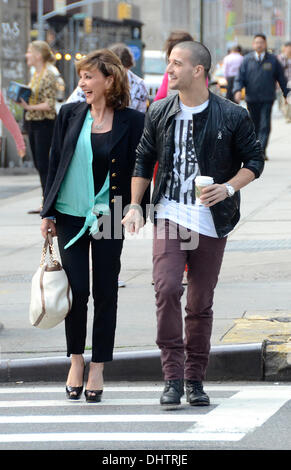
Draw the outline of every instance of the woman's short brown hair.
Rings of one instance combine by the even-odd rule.
[[[76,62],[76,69],[79,76],[81,70],[89,70],[98,69],[105,77],[112,76],[113,80],[111,87],[106,91],[106,102],[107,106],[116,109],[123,109],[130,104],[130,93],[127,72],[117,55],[108,49],[101,49],[92,52]]]

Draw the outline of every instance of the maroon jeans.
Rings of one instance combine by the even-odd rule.
[[[186,229],[170,221],[165,220],[165,227],[161,227],[160,219],[154,227],[153,260],[153,277],[156,294],[157,320],[157,344],[161,351],[161,360],[164,379],[169,380],[175,379],[204,380],[209,357],[213,315],[212,311],[214,292],[218,279],[226,243],[226,237],[221,239],[200,235],[194,232],[186,231],[192,238],[191,244],[185,242],[185,235]],[[185,325],[185,338],[183,342],[183,324],[181,302],[181,298],[184,291],[182,284],[183,275],[186,263],[188,267],[188,282]]]

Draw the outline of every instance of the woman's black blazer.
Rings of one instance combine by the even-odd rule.
[[[120,213],[120,221],[123,216],[124,208],[131,202],[131,178],[136,156],[136,149],[143,131],[144,123],[144,114],[138,111],[128,108],[114,111],[109,161],[110,183],[110,192],[109,203],[112,216],[113,216],[115,206],[115,214]],[[48,176],[45,190],[43,208],[41,213],[41,217],[55,216],[55,204],[59,190],[74,153],[78,138],[84,122],[89,106],[86,102],[81,103],[70,103],[62,106],[57,118],[51,147]],[[146,214],[145,209],[150,200],[150,191],[149,187],[142,202],[144,217]],[[120,207],[120,198],[117,197],[122,195],[122,210]],[[117,220],[117,215],[115,215],[113,220]]]

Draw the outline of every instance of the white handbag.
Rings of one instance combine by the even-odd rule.
[[[72,303],[72,291],[66,274],[61,264],[58,260],[54,248],[52,235],[49,233],[44,243],[40,265],[32,279],[31,290],[31,296],[29,312],[29,317],[31,325],[39,328],[46,329],[52,328],[64,320],[70,311]],[[49,249],[49,263],[45,263],[48,247]]]

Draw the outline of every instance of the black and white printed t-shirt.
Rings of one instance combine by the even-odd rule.
[[[209,102],[208,100],[201,105],[196,107],[191,107],[185,106],[180,100],[180,105],[181,111],[175,116],[175,149],[173,157],[173,169],[170,173],[167,182],[165,193],[159,202],[157,210],[156,217],[162,219],[167,219],[201,234],[217,238],[217,234],[210,209],[202,205],[195,205],[195,180],[196,176],[201,175],[194,146],[193,135],[193,114],[199,114],[207,108]]]

